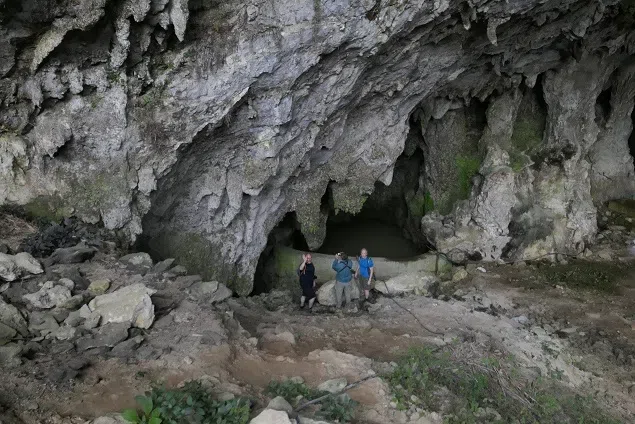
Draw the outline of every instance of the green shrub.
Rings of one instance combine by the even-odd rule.
[[[625,275],[627,268],[623,265],[616,263],[609,263],[585,261],[577,261],[572,265],[550,265],[539,268],[546,284],[559,284],[574,289],[592,290],[609,293],[616,293],[619,288],[619,280]]]
[[[136,398],[137,402],[141,408],[140,413],[136,410],[129,409],[122,413],[123,418],[130,423],[137,424],[213,424],[245,424],[249,421],[250,407],[250,401],[240,398],[224,401],[215,400],[207,390],[198,382],[189,382],[181,389],[168,389],[156,387],[142,396]]]
[[[301,396],[305,399],[312,400],[324,394],[319,391],[310,388],[303,383],[299,383],[289,380],[280,381],[272,380],[265,391],[272,397],[281,396],[293,404],[298,397]]]
[[[318,415],[323,418],[330,421],[335,421],[341,423],[349,423],[354,417],[355,408],[357,407],[357,402],[353,401],[348,395],[341,395],[339,396],[330,396],[324,399],[321,403]]]

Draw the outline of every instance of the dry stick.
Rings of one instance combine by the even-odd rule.
[[[330,396],[338,395],[345,392],[370,379],[378,377],[377,375],[370,375],[350,384],[349,384],[339,391],[334,393],[329,393],[307,402],[297,407],[293,412],[297,412],[305,408],[310,405],[318,403]]]

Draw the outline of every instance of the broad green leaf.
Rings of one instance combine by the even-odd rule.
[[[138,423],[139,421],[139,417],[137,411],[133,409],[127,409],[122,412],[122,416],[127,422],[132,423]]]

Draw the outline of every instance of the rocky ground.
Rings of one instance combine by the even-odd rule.
[[[191,380],[201,381],[220,399],[251,398],[253,423],[318,422],[304,417],[316,412],[309,407],[299,411],[266,391],[271,381],[302,381],[308,386],[334,392],[365,377],[371,377],[347,392],[356,405],[354,423],[440,423],[450,415],[451,390],[440,388],[434,395],[439,407],[422,408],[414,394],[404,403],[393,380],[404,356],[412,348],[442,349],[456,359],[476,367],[494,363],[499,381],[520,382],[550,380],[563,389],[588,396],[623,422],[635,422],[635,257],[627,245],[635,236],[625,225],[606,224],[596,247],[582,259],[560,258],[558,263],[477,264],[454,268],[453,274],[433,283],[421,278],[421,287],[413,288],[411,281],[387,281],[384,286],[413,292],[394,297],[378,294],[377,301],[337,313],[328,306],[317,305],[312,313],[298,308],[292,293],[278,291],[247,298],[234,297],[224,284],[202,280],[171,260],[155,263],[146,253],[123,254],[97,233],[78,230],[70,224],[55,231],[69,235],[61,247],[42,242],[51,234],[14,217],[9,221],[23,230],[23,238],[11,236],[0,255],[0,423],[82,423],[107,424],[121,420],[114,414],[135,405],[135,397],[157,383],[176,388]],[[496,422],[497,408],[479,408],[483,422]]]

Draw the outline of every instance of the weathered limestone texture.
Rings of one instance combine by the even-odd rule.
[[[336,210],[358,213],[377,182],[391,184],[395,162],[402,152],[415,111],[423,131],[427,173],[412,204],[426,204],[422,227],[426,238],[455,258],[480,257],[490,260],[505,256],[528,257],[558,249],[579,251],[592,241],[596,229],[593,193],[599,202],[609,195],[602,177],[617,181],[609,196],[633,195],[632,159],[625,154],[633,99],[632,56],[635,50],[632,18],[621,1],[588,2],[579,0],[510,2],[499,0],[474,2],[446,1],[251,0],[208,2],[180,0],[23,0],[4,4],[0,21],[0,205],[22,205],[32,214],[53,218],[73,215],[115,231],[131,242],[143,234],[151,248],[211,280],[221,281],[243,296],[252,290],[253,273],[269,233],[288,211],[295,211],[310,248],[322,244],[327,216],[319,200],[330,185]],[[518,123],[531,133],[535,126],[519,112],[538,91],[546,122],[538,145],[513,144]],[[607,89],[612,93],[609,113],[596,123],[596,99]]]

